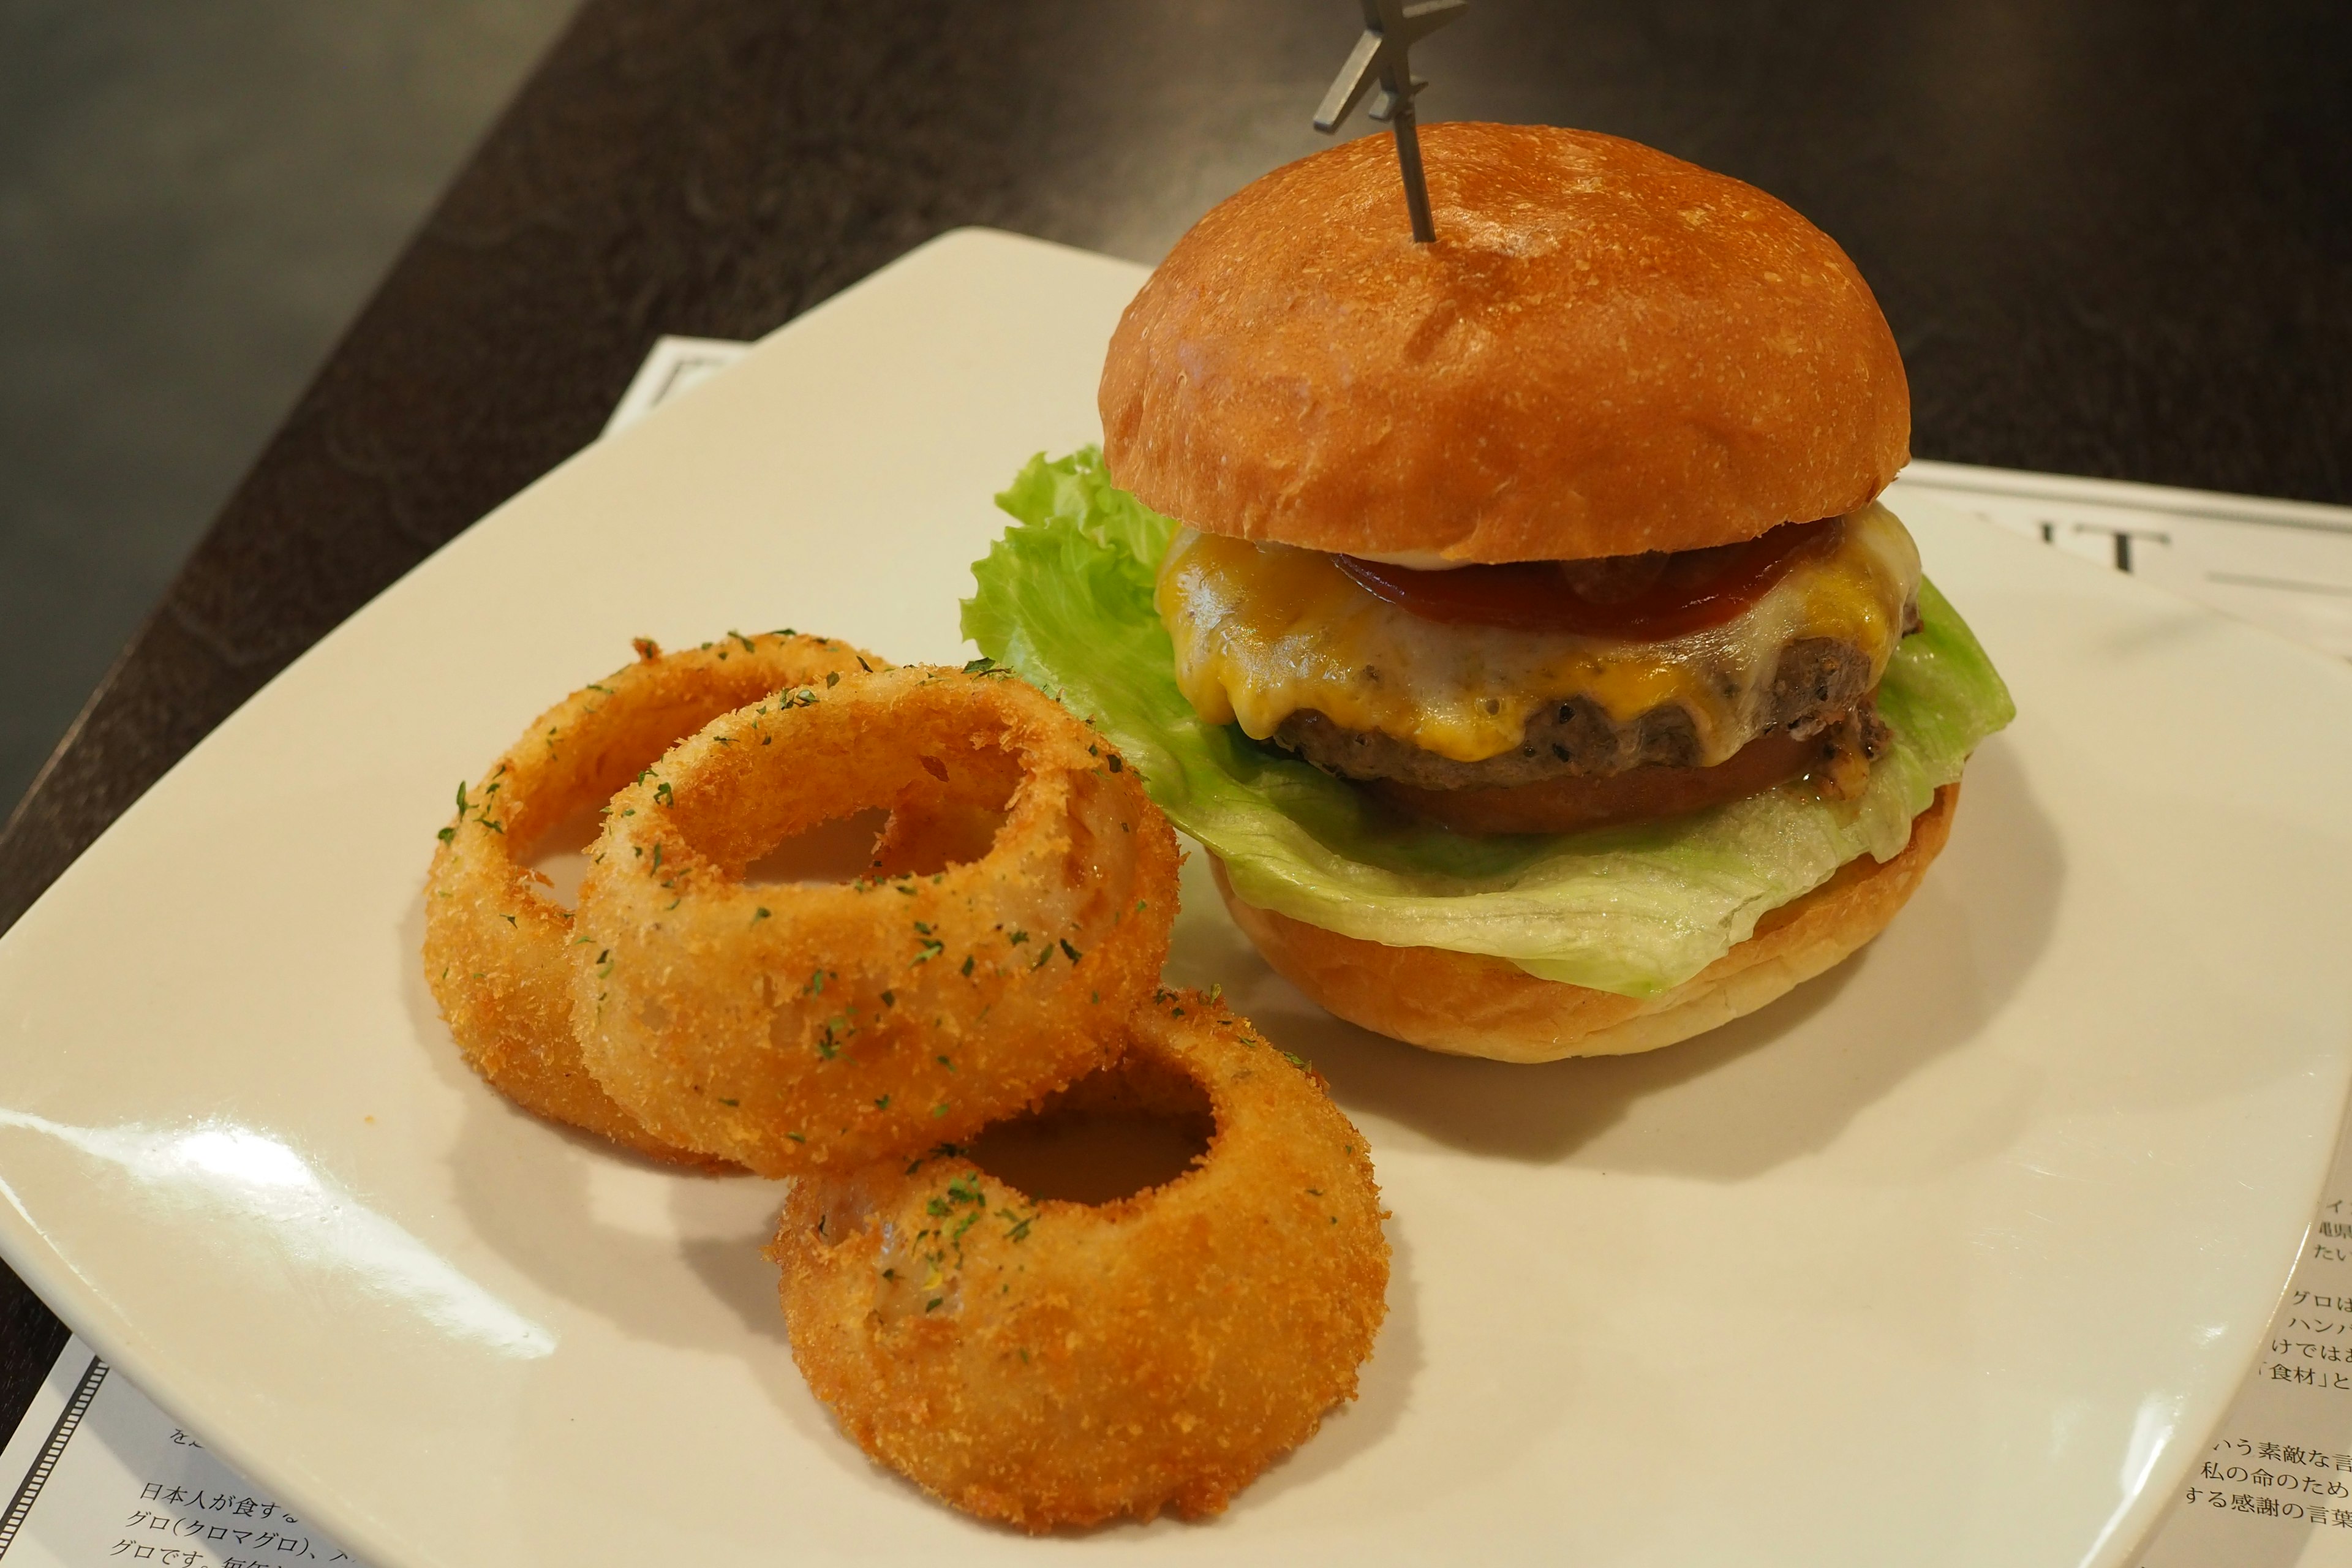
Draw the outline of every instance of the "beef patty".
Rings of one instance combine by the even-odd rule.
[[[1282,722],[1272,740],[1329,773],[1359,780],[1388,779],[1425,790],[1512,787],[1563,776],[1606,777],[1645,766],[1690,767],[1698,764],[1700,746],[1691,715],[1680,703],[1663,704],[1621,724],[1591,699],[1579,696],[1530,717],[1519,748],[1473,763],[1453,761],[1380,732],[1346,730],[1315,709],[1298,710]],[[1824,637],[1792,642],[1781,654],[1768,698],[1759,707],[1754,732],[1735,738],[1740,746],[1762,734],[1783,730],[1801,740],[1842,722],[1862,704],[1872,680],[1869,655],[1852,644]]]

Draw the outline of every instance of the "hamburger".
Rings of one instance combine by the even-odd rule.
[[[2007,692],[1963,622],[1923,576],[1916,545],[1879,497],[1908,458],[1908,389],[1894,338],[1860,273],[1830,238],[1764,192],[1616,137],[1546,127],[1446,123],[1422,130],[1438,242],[1416,246],[1402,222],[1389,139],[1367,137],[1276,171],[1210,211],[1151,275],[1113,333],[1100,387],[1103,447],[1030,468],[999,501],[1021,521],[977,568],[965,627],[984,650],[1091,715],[1210,856],[1229,911],[1276,970],[1341,1017],[1433,1049],[1528,1061],[1661,1047],[1751,1011],[1849,955],[1895,917],[1947,838],[1968,753],[2012,713]]]

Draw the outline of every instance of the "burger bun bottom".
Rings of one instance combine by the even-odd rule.
[[[1332,1014],[1373,1031],[1434,1051],[1522,1063],[1645,1051],[1679,1042],[1762,1007],[1851,955],[1885,927],[1911,896],[1948,838],[1959,792],[1956,784],[1944,786],[1915,821],[1907,846],[1890,861],[1861,856],[1817,889],[1762,917],[1752,935],[1688,981],[1653,997],[1634,998],[1536,977],[1500,958],[1423,947],[1393,947],[1338,934],[1242,901],[1234,895],[1222,862],[1213,860],[1215,881],[1230,913],[1275,970]]]

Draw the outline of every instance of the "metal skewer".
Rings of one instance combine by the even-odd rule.
[[[1381,93],[1368,112],[1372,121],[1392,124],[1414,239],[1420,243],[1433,243],[1435,236],[1420,150],[1413,98],[1427,83],[1412,77],[1408,53],[1411,46],[1465,13],[1469,0],[1360,0],[1366,27],[1315,115],[1315,128],[1327,135],[1335,132],[1377,80]]]

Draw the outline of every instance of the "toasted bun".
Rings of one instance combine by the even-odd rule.
[[[1834,242],[1771,195],[1637,143],[1593,132],[1535,126],[1441,122],[1421,130],[1438,242],[1412,241],[1391,136],[1368,136],[1275,171],[1215,207],[1178,244],[1124,313],[1108,351],[1099,395],[1108,472],[1150,507],[1206,531],[1349,553],[1434,552],[1465,562],[1562,559],[1706,547],[1750,538],[1780,523],[1847,513],[1876,496],[1908,458],[1909,397],[1896,345],[1866,284]]]
[[[1394,948],[1334,933],[1238,900],[1220,862],[1213,868],[1229,912],[1274,968],[1325,1009],[1367,1028],[1435,1051],[1531,1064],[1573,1056],[1628,1054],[1671,1045],[1758,1009],[1847,957],[1884,929],[1910,897],[1948,838],[1959,791],[1957,784],[1940,789],[1931,805],[1916,819],[1906,848],[1887,863],[1861,856],[1816,889],[1762,918],[1752,935],[1692,979],[1654,998],[1638,999],[1537,978],[1501,959],[1422,947]]]

